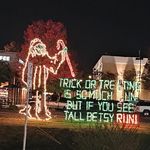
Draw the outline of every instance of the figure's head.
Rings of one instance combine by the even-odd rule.
[[[33,57],[38,56],[36,55],[41,56],[45,56],[47,54],[46,45],[38,38],[34,38],[30,43],[29,52],[32,56]]]

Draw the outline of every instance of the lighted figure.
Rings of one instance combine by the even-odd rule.
[[[73,69],[67,52],[67,48],[63,40],[60,39],[57,41],[56,48],[58,52],[54,56],[50,56],[46,48],[46,45],[38,38],[34,38],[30,43],[30,45],[28,53],[23,70],[22,71],[22,81],[27,85],[26,77],[28,62],[37,62],[33,64],[33,90],[36,90],[36,95],[35,106],[35,116],[34,118],[31,114],[31,105],[29,105],[27,109],[28,111],[28,118],[30,118],[41,119],[40,114],[40,113],[44,113],[46,115],[46,119],[50,119],[51,118],[51,114],[47,107],[46,102],[46,88],[47,80],[49,76],[49,73],[55,74],[56,76],[60,67],[65,61],[66,60],[70,70],[72,78],[73,77],[75,77],[75,72],[74,74]],[[43,97],[38,93],[41,92],[37,89],[42,89],[43,91]],[[26,108],[20,110],[21,115],[26,113],[24,112]]]

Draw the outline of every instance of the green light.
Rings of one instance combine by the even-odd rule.
[[[140,83],[141,82],[131,81],[124,81],[124,90],[130,90],[135,91],[139,91],[141,86]]]
[[[81,110],[82,102],[83,101],[75,101],[67,100],[67,110]]]
[[[82,80],[75,79],[61,78],[60,79],[60,87],[74,89],[76,88],[81,89],[82,88],[81,85]]]
[[[135,95],[135,91],[136,91],[140,90],[140,86],[139,82],[134,81],[125,81],[119,82],[115,82],[115,80],[86,80],[83,82],[79,79],[68,79],[64,78],[66,79],[60,79],[60,86],[66,88],[64,91],[64,98],[68,98],[67,103],[67,110],[64,111],[65,115],[65,120],[81,121],[94,122],[107,122],[105,123],[112,122],[121,122],[131,123],[135,124],[136,120],[133,122],[133,118],[137,119],[137,115],[129,115],[125,116],[126,112],[128,114],[133,114],[135,109],[135,105],[130,102],[135,101],[137,101],[137,97]],[[123,92],[124,96],[124,101],[125,102],[121,103],[120,102],[115,105],[111,100],[113,100],[114,91],[119,89],[120,92]],[[75,100],[71,98],[75,96]]]
[[[114,110],[114,104],[109,102],[98,102],[99,110],[99,111],[108,112],[113,112]]]
[[[85,89],[95,89],[96,87],[96,80],[85,80]]]
[[[89,122],[93,122],[97,121],[98,118],[97,117],[98,113],[96,112],[87,112],[87,116],[86,117],[88,122],[91,121]]]
[[[92,101],[86,101],[86,110],[90,110],[94,105],[94,102]]]
[[[127,91],[127,92],[124,93],[124,101],[137,101],[138,99],[137,95],[136,97],[135,94],[132,92]]]
[[[65,115],[65,120],[69,120],[78,121],[86,121],[83,117],[83,116],[82,112],[75,112],[66,110],[64,111]]]
[[[64,97],[68,99],[71,99],[72,95],[71,97],[71,90],[69,89],[65,89],[64,92]]]
[[[117,106],[117,112],[129,113],[133,113],[135,108],[135,105],[131,103],[118,103]]]
[[[106,90],[114,90],[115,85],[115,81],[113,80],[99,80],[99,85],[101,89]]]
[[[87,91],[85,90],[81,90],[83,91],[79,90],[76,90],[76,99],[87,99]]]

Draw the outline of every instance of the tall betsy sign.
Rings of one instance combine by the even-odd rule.
[[[136,96],[140,89],[140,83],[135,81],[123,81],[122,85],[114,80],[87,80],[75,79],[61,78],[60,81],[60,87],[63,87],[64,91],[63,94],[66,99],[67,97],[67,104],[66,109],[64,112],[65,116],[65,120],[79,121],[94,122],[107,122],[121,124],[127,124],[138,125],[139,121],[139,116],[140,115],[135,112],[136,102],[138,101],[138,97]],[[115,92],[120,92],[118,91],[123,90],[123,99],[118,101],[113,99]]]

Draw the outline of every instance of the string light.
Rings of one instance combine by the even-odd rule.
[[[41,103],[39,98],[42,98],[38,95],[39,91],[37,89],[36,94],[36,99],[35,106],[36,104],[35,109],[35,115],[38,120],[41,120],[38,114],[41,112]]]
[[[39,119],[41,119],[39,115],[41,113],[42,109],[42,103],[44,108],[46,118],[44,119],[48,120],[51,119],[51,112],[48,110],[46,102],[46,88],[47,80],[49,76],[49,73],[51,73],[55,75],[57,75],[59,69],[62,64],[66,61],[69,67],[72,77],[75,77],[75,72],[74,74],[73,68],[70,61],[67,51],[68,49],[64,43],[64,41],[60,39],[57,42],[56,49],[59,51],[54,56],[50,56],[46,48],[46,45],[38,38],[33,38],[35,39],[31,40],[29,49],[27,57],[25,61],[25,63],[24,67],[22,71],[22,80],[25,85],[27,85],[27,83],[25,80],[25,74],[29,60],[33,58],[40,57],[43,59],[47,59],[46,58],[50,61],[50,65],[51,64],[57,65],[55,64],[59,61],[58,65],[57,66],[55,70],[52,65],[48,67],[44,65],[46,64],[41,65],[35,64],[33,64],[34,68],[33,79],[33,89],[36,90],[35,110],[35,117],[32,117],[31,112],[31,106],[29,105],[27,109],[28,109],[28,118],[41,120]],[[41,88],[39,87],[43,86],[43,99],[39,96],[39,92],[37,89],[37,88]],[[19,113],[26,115],[25,114],[26,107],[23,108]],[[58,60],[58,56],[61,56],[60,61]],[[38,85],[36,87],[36,81],[38,81]],[[43,78],[43,84],[41,81]],[[40,102],[42,101],[43,103]]]
[[[37,67],[36,65],[34,74],[33,79],[33,89],[35,90],[36,77],[37,73],[38,65]]]
[[[60,65],[66,60],[68,64],[69,68],[71,72],[72,77],[75,77],[75,74],[72,67],[69,57],[67,51],[68,49],[64,43],[64,41],[60,39],[57,41],[57,47],[56,45],[58,51],[59,50],[61,45],[63,49],[57,53],[60,54],[61,52],[62,58]]]
[[[39,74],[38,87],[42,86],[41,85],[41,70],[42,72],[41,66],[39,66],[40,70],[39,68]]]

